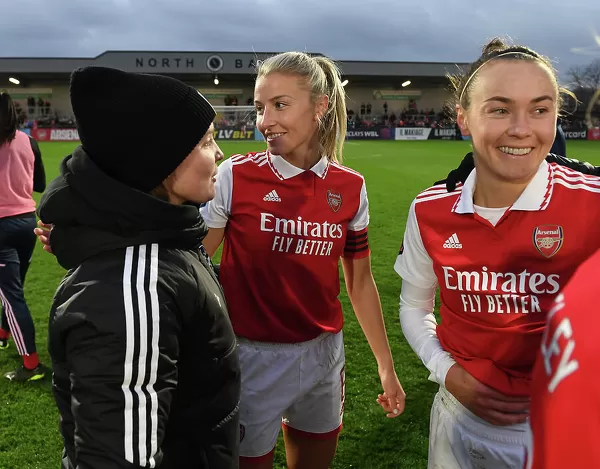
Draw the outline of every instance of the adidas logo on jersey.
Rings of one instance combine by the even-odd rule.
[[[266,195],[265,195],[263,199],[264,201],[277,202],[281,202],[281,199],[275,190],[273,190]]]
[[[453,234],[453,235],[448,238],[445,242],[443,246],[443,248],[454,249],[462,249],[462,245],[460,242],[456,233]]]

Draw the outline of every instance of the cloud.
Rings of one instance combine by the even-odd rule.
[[[494,36],[509,36],[551,57],[562,71],[573,65],[587,63],[590,55],[600,54],[600,41],[594,31],[600,29],[600,3],[587,0],[544,0],[505,0],[493,3],[472,0],[399,2],[375,0],[225,0],[210,2],[187,0],[91,0],[76,2],[69,0],[23,0],[3,4],[0,16],[0,56],[96,56],[107,50],[171,50],[184,51],[201,50],[275,52],[285,50],[300,50],[325,53],[339,60],[372,60],[466,62],[476,59],[485,41]]]

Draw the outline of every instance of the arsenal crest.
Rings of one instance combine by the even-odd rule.
[[[563,242],[563,227],[556,225],[542,225],[535,228],[533,232],[533,242],[535,247],[541,254],[547,258],[554,256],[562,246]]]
[[[328,190],[327,193],[327,201],[329,205],[334,212],[338,212],[341,207],[342,203],[342,197],[340,193],[337,193],[330,190]]]

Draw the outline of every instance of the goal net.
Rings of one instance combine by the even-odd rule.
[[[254,106],[213,106],[217,114],[214,121],[215,133],[216,140],[255,140],[256,112]]]

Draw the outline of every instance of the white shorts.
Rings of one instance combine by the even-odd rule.
[[[462,405],[445,388],[441,387],[435,397],[431,412],[430,422],[429,455],[428,469],[523,469],[525,458],[525,449],[529,439],[530,426],[526,423],[503,427],[492,425],[476,416]]]
[[[280,344],[249,341],[238,337],[238,349],[241,368],[242,388],[240,404],[240,456],[257,458],[269,454],[275,447],[282,423],[289,428],[317,438],[335,437],[342,426],[345,390],[345,360],[343,336],[340,332],[336,334],[326,333],[310,341],[294,344]]]

